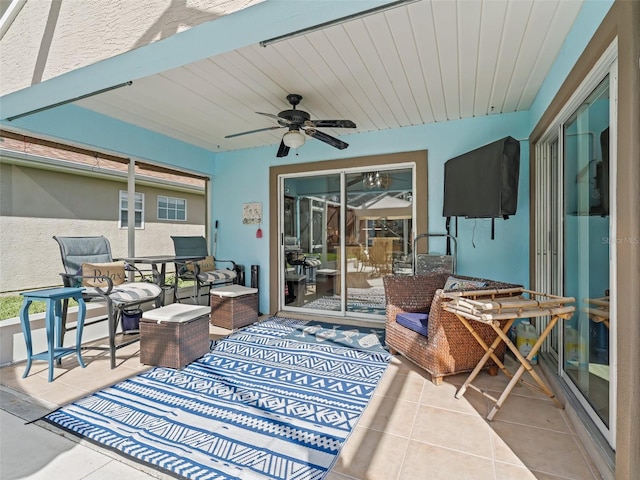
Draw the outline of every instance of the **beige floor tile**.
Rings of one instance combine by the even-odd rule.
[[[494,430],[491,435],[493,451],[493,458],[503,463],[506,463],[521,467],[525,467],[525,461],[518,456],[512,449],[510,445],[499,435]],[[493,422],[491,426],[493,430]]]
[[[494,418],[494,421],[498,420],[553,430],[565,433],[571,433],[564,418],[564,411],[556,406],[552,401],[521,396],[513,395],[509,395]],[[493,396],[498,398],[502,392],[488,391]]]
[[[395,371],[400,374],[419,377],[430,381],[430,378],[427,372],[422,369],[401,355],[392,355],[388,370]]]
[[[404,438],[358,426],[354,430],[342,450],[332,471],[358,479],[377,480],[394,479],[398,476],[409,440]]]
[[[392,371],[387,370],[384,375],[375,391],[375,394],[382,395],[400,400],[412,402],[416,403],[420,401],[422,391],[425,380],[416,376],[397,374]]]
[[[577,444],[574,436],[567,434],[545,429],[524,426],[501,421],[493,421],[492,425],[493,429],[505,442],[516,456],[520,458],[530,469],[546,473],[557,475],[576,480],[585,480],[594,478],[591,471]],[[501,451],[496,451],[496,460],[510,463],[510,458],[501,458]]]
[[[419,479],[440,480],[466,479],[481,480],[495,480],[493,461],[488,459],[415,441],[411,441],[398,480],[415,480]],[[380,478],[396,478],[394,477],[376,477]]]
[[[531,470],[531,472],[536,480],[567,480],[566,477],[550,474],[533,470]],[[589,477],[589,480],[591,480],[592,477]]]
[[[421,406],[418,411],[411,439],[418,441],[491,459],[493,458],[491,443],[491,429],[484,419],[478,415],[468,414],[426,406]]]
[[[348,476],[337,473],[338,472],[331,471],[326,475],[325,480],[353,480],[353,477]]]
[[[498,376],[493,377],[487,376],[484,380],[483,388],[490,390],[502,392],[504,391],[510,379],[504,374],[501,371]],[[523,396],[546,400],[550,400],[550,398],[543,392],[520,383],[513,388],[510,395]],[[537,385],[534,379],[526,372],[522,375],[521,379],[532,385]],[[515,373],[515,369],[513,369],[511,373]],[[540,374],[539,370],[536,371]]]
[[[74,401],[86,396],[89,392],[70,386],[59,383],[52,390],[47,392],[40,397],[40,399],[58,406],[66,405]]]
[[[418,406],[417,402],[410,402],[380,395],[374,395],[359,422],[358,425],[382,432],[407,438],[410,437]]]
[[[536,476],[524,466],[519,466],[511,464],[507,464],[499,462],[495,462],[495,468],[496,480],[536,480]]]
[[[470,414],[478,414],[485,418],[488,412],[487,401],[482,394],[472,389],[468,389],[463,397],[459,399],[455,398],[458,387],[452,384],[444,383],[440,386],[436,386],[429,382],[424,385],[421,401],[421,404]]]
[[[459,373],[461,374],[452,375],[444,377],[443,382],[449,384],[453,385],[457,388],[460,386],[465,382],[469,375],[468,371],[467,373]]]

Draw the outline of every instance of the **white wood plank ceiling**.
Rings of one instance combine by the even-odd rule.
[[[225,135],[278,125],[275,120],[254,112],[277,113],[290,107],[285,98],[288,93],[298,93],[304,96],[299,108],[310,113],[312,119],[351,119],[358,129],[323,129],[327,134],[343,137],[353,133],[382,130],[457,119],[525,110],[529,108],[558,53],[582,5],[581,0],[422,0],[415,3],[263,47],[253,45],[135,81],[133,85],[78,102],[82,106],[153,131],[214,151],[234,150],[279,143],[286,128],[225,139]]]

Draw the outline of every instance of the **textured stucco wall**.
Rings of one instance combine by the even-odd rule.
[[[0,95],[4,95],[41,82],[59,75],[138,48],[262,1],[258,0],[183,0],[179,2],[163,0],[79,0],[51,1],[37,0],[26,3],[0,42]]]
[[[59,249],[52,236],[80,236],[103,235],[109,239],[114,257],[127,256],[127,230],[118,228],[118,191],[126,188],[126,183],[2,163],[0,167],[0,271],[0,293],[21,291],[61,284],[59,274],[62,270]],[[171,235],[205,235],[205,196],[201,194],[190,194],[140,185],[136,190],[145,194],[145,228],[136,232],[136,255],[174,254]],[[158,194],[187,199],[188,221],[173,223],[156,221],[156,203]]]

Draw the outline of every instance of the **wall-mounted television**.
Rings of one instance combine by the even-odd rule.
[[[444,195],[443,216],[448,217],[486,218],[507,217],[516,213],[517,203],[520,150],[520,142],[509,136],[488,144],[449,160],[445,163],[444,176]]]

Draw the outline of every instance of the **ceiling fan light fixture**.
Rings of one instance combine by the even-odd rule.
[[[283,135],[282,140],[287,147],[296,149],[304,145],[305,141],[305,137],[300,131],[296,130],[291,130]]]

